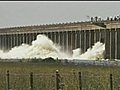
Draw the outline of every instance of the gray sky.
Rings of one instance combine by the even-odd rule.
[[[87,15],[94,17],[95,16],[101,16],[102,19],[106,19],[108,15],[109,16],[115,16],[120,15],[120,2],[118,1],[114,2],[116,1],[101,1],[97,2],[93,1],[49,1],[51,2],[45,1],[15,1],[17,2],[11,1],[0,1],[0,28],[9,27],[25,26],[34,25],[39,25],[56,23],[71,22],[84,21],[89,20],[87,17]]]

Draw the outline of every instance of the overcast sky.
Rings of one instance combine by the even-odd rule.
[[[51,2],[45,1],[27,1],[29,2],[23,1],[15,1],[17,2],[11,1],[0,1],[0,28],[7,27],[27,26],[32,25],[40,25],[47,24],[71,22],[84,21],[89,20],[89,18],[87,18],[87,15],[91,17],[100,16],[101,16],[102,19],[106,19],[108,15],[109,16],[115,16],[120,15],[120,3],[118,0],[117,2],[111,1],[98,1],[100,2],[90,1],[91,2],[87,1],[49,1]]]

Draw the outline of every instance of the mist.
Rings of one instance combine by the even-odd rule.
[[[71,56],[66,53],[61,51],[60,48],[61,48],[60,45],[53,43],[53,41],[46,36],[44,35],[39,34],[39,36],[38,34],[36,40],[32,41],[32,45],[29,45],[24,43],[19,46],[17,46],[13,47],[10,51],[4,53],[1,49],[0,52],[0,58],[3,59],[13,59],[11,58],[15,59],[18,58],[16,59],[21,59],[26,58],[24,59],[31,58],[42,58],[42,59],[46,58],[51,57],[55,59],[57,58],[60,59],[77,59],[82,60],[80,59],[84,60],[82,59],[89,60],[94,60],[101,59],[105,58],[103,57],[105,49],[105,44],[104,44],[100,42],[99,41],[95,43],[92,47],[93,48],[88,48],[88,49],[85,53],[81,53],[81,49],[79,48],[75,48],[77,49],[72,50],[73,54]]]

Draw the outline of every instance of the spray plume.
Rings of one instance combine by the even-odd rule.
[[[51,40],[47,37],[44,35],[40,35],[42,34],[38,35],[37,34],[37,39],[33,41],[32,40],[32,45],[24,44],[24,43],[21,45],[17,47],[17,46],[13,48],[8,52],[4,53],[1,49],[0,52],[0,58],[3,59],[7,59],[16,58],[20,59],[25,58],[44,58],[51,57],[55,59],[57,58],[62,59],[82,59],[95,60],[99,58],[101,58],[99,59],[103,58],[103,54],[105,49],[105,44],[99,42],[95,43],[95,45],[90,48],[84,53],[83,52],[82,55],[80,51],[82,50],[80,48],[73,50],[73,54],[74,55],[70,56],[65,53],[60,51],[60,46],[57,45],[52,42],[52,40]]]

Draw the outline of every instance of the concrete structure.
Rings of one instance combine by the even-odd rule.
[[[68,52],[71,52],[73,49],[80,48],[82,49],[82,52],[84,52],[95,43],[98,41],[105,43],[105,58],[112,59],[120,59],[120,35],[120,21],[110,21],[102,20],[104,21],[90,22],[92,21],[80,22],[76,22],[53,24],[40,25],[19,27],[1,28],[0,29],[0,49],[6,52],[15,46],[18,46],[22,44],[22,43],[26,43],[31,45],[31,42],[37,38],[35,37],[39,34],[44,34],[50,38],[53,42],[61,45],[61,50]]]

